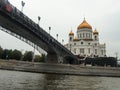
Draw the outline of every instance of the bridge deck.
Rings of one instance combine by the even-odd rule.
[[[22,37],[23,37],[32,42],[43,49],[48,53],[53,54],[58,54],[60,56],[65,56],[63,55],[70,56],[72,58],[76,59],[77,60],[76,56],[74,56],[71,52],[55,39],[37,24],[33,21],[27,16],[25,15],[15,7],[8,2],[7,2],[3,0],[1,0],[0,3],[0,24],[2,27],[7,29],[21,36]]]

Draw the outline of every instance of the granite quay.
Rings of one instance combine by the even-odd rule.
[[[39,73],[54,74],[70,75],[86,76],[97,76],[112,77],[120,77],[120,68],[118,67],[104,67],[88,66],[77,65],[63,64],[56,64],[40,63],[26,62],[22,61],[8,60],[10,61],[4,60],[0,60],[0,69],[4,70],[8,70],[21,71],[26,72]]]

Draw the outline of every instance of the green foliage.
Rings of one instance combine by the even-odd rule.
[[[2,59],[11,59],[12,57],[12,50],[5,49],[2,54]]]
[[[42,56],[38,55],[35,55],[35,57],[34,61],[37,62],[45,62],[45,58],[46,58],[45,54],[40,55]]]
[[[40,60],[40,62],[45,62],[45,58],[46,58],[45,54],[42,54]]]
[[[40,62],[41,58],[40,55],[35,55],[35,57],[34,61],[36,62]]]
[[[32,61],[33,57],[33,52],[31,51],[26,51],[23,57],[23,61]]]
[[[12,53],[12,59],[19,60],[21,59],[22,55],[23,54],[19,51],[15,49]]]
[[[6,49],[2,49],[0,46],[0,59],[6,59],[4,60],[9,59],[21,60],[26,61],[32,61],[33,57],[33,52],[31,51],[26,51],[23,56],[21,52],[21,51],[14,49],[16,50],[13,50],[9,49],[11,50]],[[38,55],[35,55],[34,61],[37,62],[45,62],[45,58],[46,58],[45,54],[40,55],[42,56]]]
[[[0,60],[2,57],[3,49],[0,47]]]

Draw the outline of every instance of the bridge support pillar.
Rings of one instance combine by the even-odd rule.
[[[49,54],[48,52],[46,60],[47,63],[60,63],[58,64],[63,63],[63,57],[56,54]]]
[[[62,56],[58,56],[58,63],[61,64],[63,63],[63,57]]]
[[[56,59],[58,59],[56,54],[54,54],[48,53],[47,55],[46,62],[49,63],[58,63],[58,60]]]

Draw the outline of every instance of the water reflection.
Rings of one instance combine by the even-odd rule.
[[[22,72],[10,71],[4,71],[0,70],[0,90],[119,90],[120,86],[119,84],[120,80],[120,78],[103,77],[91,77],[77,76],[61,75],[47,74],[31,73]]]
[[[46,84],[44,88],[44,90],[60,90],[61,85],[63,88],[64,84],[65,83],[63,83],[65,79],[65,76],[63,75],[56,75],[50,74],[46,74],[45,76]]]
[[[101,80],[97,79],[97,77],[89,77],[75,76],[69,76],[65,75],[67,76],[63,75],[65,76],[61,75],[45,75],[46,83],[44,90],[82,90],[80,89],[85,90],[101,90],[102,88],[103,87],[97,84],[101,83]]]

